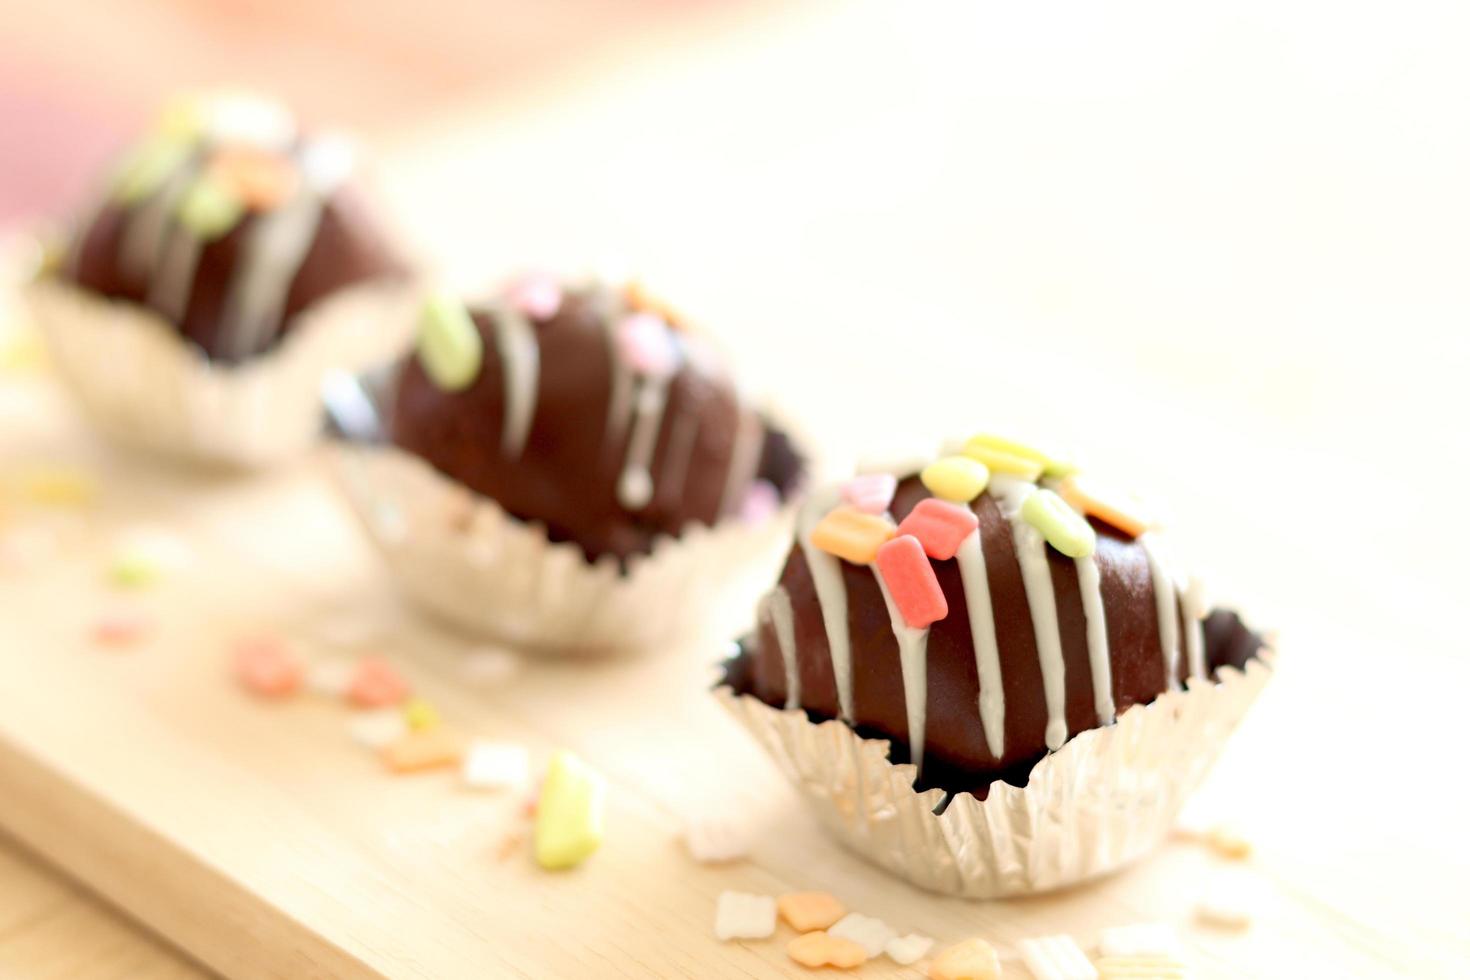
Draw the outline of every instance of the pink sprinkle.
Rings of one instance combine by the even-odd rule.
[[[348,699],[356,706],[370,708],[385,707],[400,704],[409,697],[411,690],[408,683],[392,664],[380,658],[370,657],[364,659],[357,664],[347,691]]]
[[[948,614],[947,602],[930,562],[917,538],[909,534],[888,540],[877,552],[876,563],[884,584],[907,625],[916,629],[925,629]]]
[[[841,492],[844,501],[862,512],[873,514],[881,514],[887,511],[892,501],[897,485],[897,478],[891,473],[875,473],[856,476],[843,485]]]
[[[510,304],[523,314],[534,320],[543,321],[553,318],[561,307],[563,296],[561,285],[555,277],[544,273],[531,273],[521,277],[507,289],[507,298]]]
[[[125,612],[113,612],[102,616],[93,625],[92,636],[95,642],[101,645],[115,647],[130,646],[142,640],[150,630],[151,620],[141,613]]]
[[[758,524],[767,520],[780,509],[780,494],[772,483],[764,479],[755,479],[748,488],[740,509],[740,520],[747,524]]]
[[[235,672],[238,679],[247,690],[264,697],[283,697],[294,693],[301,685],[304,675],[303,664],[278,637],[257,637],[239,641],[233,651]]]
[[[969,508],[934,498],[927,498],[920,501],[899,525],[898,535],[911,535],[918,539],[928,557],[939,561],[953,558],[964,539],[978,527],[978,518]]]
[[[678,366],[678,353],[667,326],[659,317],[649,313],[634,313],[622,319],[617,326],[617,338],[620,350],[625,360],[638,372],[651,377],[660,378],[671,376]]]

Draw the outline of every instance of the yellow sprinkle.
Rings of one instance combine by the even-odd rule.
[[[97,487],[94,480],[82,471],[66,467],[36,466],[28,469],[21,474],[18,481],[21,495],[33,503],[55,506],[85,506],[94,499]]]
[[[421,731],[437,727],[441,719],[438,711],[432,704],[420,698],[412,698],[404,704],[403,711],[405,720],[409,728],[414,731]]]
[[[1035,480],[1040,477],[1045,467],[1045,457],[1035,458],[989,445],[987,441],[993,438],[988,436],[976,436],[966,441],[963,451],[965,456],[982,463],[995,473],[1018,477],[1025,480]],[[1033,453],[1037,451],[1027,450]]]
[[[966,455],[946,456],[926,466],[921,473],[921,481],[937,498],[957,503],[968,503],[980,495],[989,483],[990,470],[984,463],[971,457],[967,451]]]
[[[580,864],[601,845],[606,781],[571,752],[558,751],[550,761],[537,808],[534,832],[534,849],[537,862],[544,868],[551,870],[567,869]]]
[[[984,462],[995,472],[1005,472],[1025,476],[1025,472],[1002,469],[999,465],[992,464],[990,459],[975,453],[997,453],[996,462],[1005,462],[1007,457],[1018,458],[1042,465],[1042,475],[1050,477],[1063,477],[1075,472],[1078,468],[1071,463],[1053,457],[1031,446],[988,433],[983,433],[971,437],[965,444],[965,453]]]
[[[38,372],[44,368],[45,362],[44,351],[38,337],[30,330],[21,330],[0,338],[0,371],[18,374]]]
[[[141,588],[154,584],[161,577],[161,570],[158,562],[154,556],[138,549],[125,550],[114,556],[108,574],[113,584],[119,587],[132,589]]]

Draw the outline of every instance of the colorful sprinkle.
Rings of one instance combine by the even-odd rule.
[[[1064,477],[1076,471],[1075,465],[1051,456],[1031,446],[991,434],[977,434],[966,441],[966,452],[972,447],[978,450],[989,450],[1032,461],[1042,466],[1042,475],[1057,478]]]
[[[817,891],[785,894],[777,898],[777,909],[781,918],[799,932],[808,932],[827,929],[842,919],[846,912],[844,904],[830,893]]]
[[[421,698],[411,698],[403,706],[404,720],[412,731],[423,731],[437,727],[441,720],[439,712],[432,704]]]
[[[955,503],[969,503],[984,491],[989,481],[990,472],[985,465],[967,456],[945,456],[925,466],[920,475],[923,483],[936,497]]]
[[[1022,505],[1021,515],[1025,521],[1042,533],[1048,544],[1063,554],[1075,558],[1088,556],[1094,553],[1096,546],[1096,535],[1091,525],[1059,496],[1050,490],[1039,489],[1029,495]]]
[[[894,962],[904,966],[913,965],[926,956],[935,942],[932,938],[918,934],[910,934],[905,936],[892,938],[885,947],[884,952]]]
[[[948,612],[947,601],[924,549],[916,537],[904,534],[889,541],[878,550],[876,563],[884,585],[907,625],[916,629],[927,629],[932,623],[946,617]]]
[[[170,177],[180,169],[193,149],[192,141],[175,135],[162,134],[148,139],[129,153],[120,166],[113,185],[113,195],[116,201],[125,206],[135,205],[159,190]]]
[[[1035,458],[993,446],[994,437],[976,436],[967,440],[963,449],[964,455],[983,464],[993,473],[1014,476],[1027,481],[1034,481],[1041,476],[1045,468],[1045,458],[1038,453]]]
[[[896,933],[884,920],[856,913],[849,913],[827,930],[829,935],[854,942],[862,947],[868,957],[876,957],[882,954],[890,941],[896,938]]]
[[[1185,980],[1188,974],[1182,962],[1170,956],[1140,956],[1136,957],[1104,957],[1096,963],[1099,980]]]
[[[1195,907],[1195,914],[1198,921],[1205,925],[1224,930],[1243,931],[1251,927],[1254,917],[1251,898],[1244,881],[1231,877],[1217,876],[1207,886],[1204,894]]]
[[[867,961],[868,956],[861,945],[850,940],[832,936],[825,931],[815,931],[800,936],[790,941],[787,946],[787,954],[792,960],[809,969],[818,969],[829,966],[840,969],[854,969]]]
[[[722,892],[717,900],[714,930],[717,939],[724,941],[739,939],[764,939],[774,934],[776,927],[777,908],[776,901],[773,897],[726,890]]]
[[[339,133],[329,132],[316,135],[301,147],[298,156],[301,173],[310,185],[319,192],[329,192],[344,183],[350,176],[356,164],[357,151],[353,139]]]
[[[849,506],[839,506],[825,515],[811,531],[811,541],[818,548],[854,564],[868,564],[876,558],[880,547],[894,536],[896,528],[891,519],[884,516],[868,514]]]
[[[684,319],[670,303],[654,295],[638,280],[630,280],[624,288],[624,299],[628,306],[635,310],[654,314],[672,327],[679,328],[684,326]]]
[[[44,506],[75,507],[87,506],[97,495],[97,482],[85,472],[71,467],[38,465],[26,468],[18,476],[19,493],[30,502]]]
[[[763,479],[755,479],[748,487],[740,508],[740,521],[748,525],[760,524],[770,519],[780,510],[780,493],[770,481]]]
[[[719,864],[732,862],[743,858],[748,854],[749,842],[744,829],[736,820],[725,815],[702,815],[687,819],[684,826],[683,839],[691,857],[698,862],[706,864]]]
[[[436,386],[448,391],[460,391],[472,385],[480,373],[484,354],[483,340],[466,306],[455,296],[443,292],[432,295],[424,304],[420,314],[417,348],[418,357],[426,373]]]
[[[237,225],[245,213],[245,204],[232,187],[206,174],[192,182],[178,202],[177,215],[179,222],[206,243],[222,237]]]
[[[475,790],[494,790],[521,789],[530,783],[530,761],[528,749],[519,745],[476,740],[472,742],[464,758],[462,775],[465,785]]]
[[[1061,481],[1057,491],[1062,498],[1074,508],[1105,523],[1134,538],[1141,537],[1154,523],[1145,516],[1144,509],[1135,501],[1123,495],[1106,489],[1087,479],[1073,476]]]
[[[552,755],[542,787],[535,819],[534,846],[537,863],[549,870],[567,869],[580,864],[600,846],[603,834],[606,783],[604,779],[574,754],[564,750]]]
[[[964,539],[978,527],[978,517],[967,507],[951,503],[935,498],[926,498],[918,503],[899,525],[898,535],[911,535],[918,539],[928,557],[937,560],[947,560],[953,558]]]
[[[247,690],[262,697],[281,698],[294,693],[302,683],[304,671],[301,662],[282,640],[274,637],[263,636],[244,639],[234,646],[233,660],[236,677]]]
[[[301,175],[289,159],[280,154],[250,147],[235,146],[218,150],[210,160],[207,169],[209,179],[228,189],[249,210],[264,212],[276,209],[296,193],[301,184]]]
[[[399,705],[411,695],[410,686],[393,665],[381,658],[369,657],[362,660],[357,664],[347,691],[348,700],[359,707],[374,708]]]
[[[872,473],[857,476],[846,482],[841,489],[842,499],[848,504],[860,511],[871,514],[881,514],[886,512],[890,506],[897,488],[897,477],[891,473]]]
[[[1019,940],[1017,947],[1030,973],[1038,980],[1096,980],[1097,972],[1075,940],[1069,935],[1062,934],[1051,936]]]
[[[111,647],[125,647],[134,645],[146,638],[152,627],[152,620],[143,613],[132,611],[116,611],[100,616],[92,626],[92,639],[99,645]]]
[[[441,727],[420,731],[411,731],[388,743],[379,750],[380,759],[387,768],[396,773],[410,773],[455,766],[460,762],[464,751],[464,741]]]
[[[1250,858],[1253,852],[1253,843],[1237,829],[1229,825],[1218,825],[1206,830],[1204,837],[1206,844],[1219,856],[1232,860],[1242,861]]]
[[[506,291],[506,297],[511,306],[527,317],[537,321],[546,321],[555,317],[563,302],[563,292],[560,282],[552,275],[541,273],[532,273],[521,277],[510,285]]]
[[[664,321],[654,314],[641,312],[624,317],[616,326],[616,337],[623,360],[641,374],[655,378],[671,377],[677,368],[679,359],[678,349]]]
[[[973,938],[950,947],[938,955],[930,964],[928,975],[932,980],[1000,980],[1001,968],[996,950],[983,939]]]
[[[125,549],[114,556],[108,568],[108,577],[112,584],[120,588],[133,589],[145,588],[156,583],[162,576],[162,570],[154,557],[146,552],[132,549]]]

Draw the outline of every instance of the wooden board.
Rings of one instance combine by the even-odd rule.
[[[0,726],[0,824],[219,972],[238,977],[379,976],[800,976],[784,955],[784,940],[721,945],[710,934],[715,895],[726,887],[765,893],[828,888],[859,910],[948,942],[978,933],[1005,947],[1024,936],[1069,931],[1088,942],[1102,926],[1156,918],[1179,924],[1201,976],[1373,976],[1394,968],[1429,976],[1466,952],[1464,935],[1435,947],[1435,929],[1399,897],[1378,894],[1373,881],[1396,857],[1365,836],[1350,854],[1296,853],[1286,799],[1263,791],[1274,739],[1290,730],[1290,700],[1304,694],[1288,673],[1265,697],[1218,776],[1211,797],[1241,801],[1235,812],[1256,822],[1260,851],[1249,872],[1259,924],[1244,938],[1192,927],[1189,912],[1220,862],[1199,846],[1174,842],[1155,858],[1096,886],[1017,902],[971,903],[923,894],[876,871],[822,836],[767,761],[704,692],[715,648],[671,649],[616,663],[529,663],[504,685],[482,690],[464,681],[465,641],[436,629],[399,603],[323,474],[320,458],[269,477],[231,479],[157,467],[103,450],[86,433],[45,383],[5,389],[2,456],[9,470],[39,460],[80,465],[98,474],[102,493],[57,555],[0,587],[0,689],[8,692]],[[268,706],[243,695],[229,679],[226,650],[234,638],[265,629],[324,652],[355,629],[363,638],[346,646],[389,654],[456,727],[529,745],[537,755],[570,745],[612,780],[608,844],[582,869],[561,875],[538,871],[522,846],[501,857],[505,837],[523,832],[522,797],[468,794],[448,774],[392,778],[346,736],[346,709],[310,699]],[[188,543],[195,564],[137,599],[157,615],[157,633],[134,651],[104,650],[88,640],[89,624],[121,600],[103,581],[109,540],[137,526],[165,527]],[[675,842],[681,812],[701,797],[731,801],[755,828],[752,860],[726,869],[694,865]],[[914,976],[881,960],[864,967],[862,976]],[[23,510],[11,519],[55,526],[56,516]],[[1351,812],[1336,806],[1313,820],[1352,823]]]

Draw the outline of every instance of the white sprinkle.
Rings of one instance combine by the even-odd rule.
[[[744,858],[748,852],[748,840],[743,828],[736,820],[724,816],[711,814],[689,817],[684,825],[683,838],[691,857],[698,862],[709,864],[726,863]]]
[[[1195,907],[1196,915],[1201,923],[1219,928],[1238,931],[1248,929],[1253,921],[1253,902],[1246,884],[1235,875],[1218,875],[1207,884],[1204,894]]]
[[[1175,931],[1168,925],[1161,923],[1145,923],[1104,929],[1100,937],[1100,952],[1103,957],[1166,957],[1179,958],[1182,952],[1181,944]]]
[[[528,785],[530,778],[530,761],[528,749],[517,744],[488,742],[476,740],[471,745],[465,755],[462,770],[463,781],[471,788],[489,790],[515,789]]]
[[[408,733],[409,727],[401,711],[389,708],[360,713],[354,716],[348,722],[349,731],[355,741],[367,748],[376,750],[399,739]]]
[[[466,654],[463,660],[461,668],[463,675],[468,682],[481,686],[494,686],[502,684],[510,679],[520,670],[522,663],[521,659],[508,651],[491,648],[479,648]]]
[[[339,659],[332,659],[313,663],[306,669],[305,684],[308,690],[323,697],[339,699],[345,696],[352,682],[356,666],[350,661]]]
[[[855,942],[862,946],[870,958],[877,957],[883,953],[889,942],[897,938],[896,932],[882,920],[857,913],[849,913],[827,930],[829,935]]]
[[[1096,980],[1099,972],[1089,961],[1083,951],[1071,936],[1063,934],[1022,940],[1018,943],[1018,948],[1027,967],[1037,980]]]
[[[775,934],[777,909],[775,897],[730,891],[723,891],[718,898],[715,923],[715,936],[722,941],[734,939],[763,939]]]
[[[934,942],[932,938],[916,934],[911,934],[890,939],[882,951],[896,963],[906,966],[916,963],[926,955],[932,947]]]

